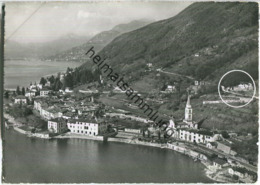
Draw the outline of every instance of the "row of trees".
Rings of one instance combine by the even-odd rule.
[[[25,91],[26,92],[24,87],[22,87],[21,91],[19,86],[17,86],[16,90],[16,94],[19,95],[25,95]]]
[[[40,83],[40,84],[45,85],[49,80],[51,89],[57,91],[60,89],[64,89],[67,87],[72,88],[77,85],[82,84],[84,84],[92,82],[99,80],[99,74],[100,74],[97,70],[93,71],[86,69],[76,68],[74,71],[73,69],[68,67],[68,68],[65,75],[64,74],[64,78],[61,78],[61,74],[58,74],[55,78],[53,75],[50,77],[46,79],[43,77],[41,78]]]

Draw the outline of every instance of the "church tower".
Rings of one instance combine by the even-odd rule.
[[[186,103],[185,114],[185,119],[183,121],[186,123],[192,124],[192,108],[190,102],[190,95],[188,95],[187,104]]]

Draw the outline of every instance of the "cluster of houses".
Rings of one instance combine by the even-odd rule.
[[[68,130],[72,133],[84,135],[95,136],[99,135],[105,132],[107,128],[107,124],[104,120],[96,119],[92,119],[95,117],[94,114],[100,106],[93,103],[93,96],[91,96],[85,100],[79,102],[72,98],[67,98],[66,100],[50,98],[44,97],[46,98],[39,98],[34,100],[34,109],[38,111],[38,112],[42,118],[48,121],[48,128],[49,132],[59,134],[63,133]]]
[[[253,83],[242,83],[238,85],[233,87],[229,87],[221,86],[222,90],[225,91],[253,91],[254,89],[253,85],[251,84]]]
[[[168,128],[172,128],[175,132],[174,131],[173,137],[184,141],[191,142],[199,144],[204,144],[207,148],[212,149],[216,149],[223,152],[227,154],[233,155],[233,156],[237,154],[236,152],[231,149],[231,144],[226,141],[225,140],[220,133],[203,129],[200,129],[198,123],[193,121],[192,116],[193,110],[190,101],[190,96],[188,96],[188,98],[185,110],[185,117],[183,121],[178,123],[174,123],[174,121],[170,120],[170,123]]]

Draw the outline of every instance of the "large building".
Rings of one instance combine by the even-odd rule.
[[[77,119],[73,120],[69,120],[67,124],[70,131],[72,133],[78,134],[91,136],[95,136],[104,134],[107,129],[107,124],[102,121],[99,122],[97,119]]]
[[[179,139],[184,140],[189,142],[200,143],[206,144],[212,142],[219,140],[221,136],[220,135],[210,131],[204,130],[193,129],[187,128],[182,128],[184,129],[179,129]]]
[[[67,129],[67,124],[66,120],[59,118],[54,118],[56,119],[52,119],[48,121],[48,130],[52,133],[60,133],[65,132],[68,128]]]

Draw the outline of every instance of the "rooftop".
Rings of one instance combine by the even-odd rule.
[[[214,161],[213,162],[217,163],[218,164],[222,165],[228,163],[226,161],[220,158],[216,158],[212,160]]]
[[[26,97],[22,95],[19,95],[14,98],[16,99],[26,99]]]

